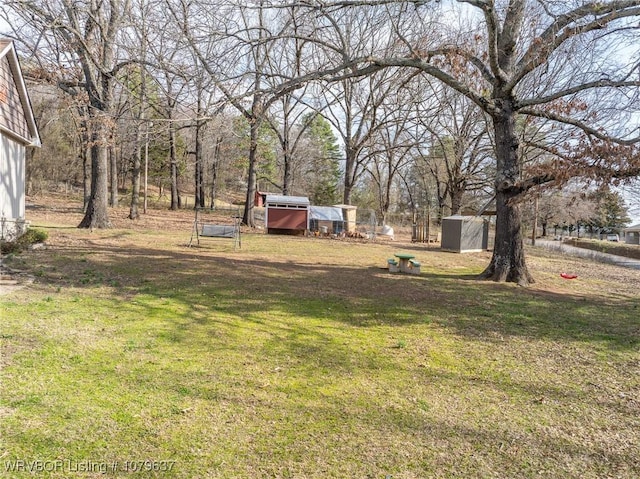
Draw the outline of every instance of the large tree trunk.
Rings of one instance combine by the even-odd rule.
[[[343,203],[347,205],[351,204],[351,197],[352,189],[351,185],[346,182],[345,182],[344,186],[343,199]]]
[[[290,195],[291,191],[292,175],[293,175],[292,168],[292,164],[293,158],[290,149],[291,146],[289,137],[290,133],[289,115],[284,115],[283,122],[283,135],[282,139],[283,159],[283,171],[282,194],[285,195]]]
[[[386,219],[388,215],[391,203],[390,197],[391,195],[391,189],[394,176],[390,173],[388,179],[385,183],[384,188],[384,196],[381,202],[381,217],[382,225],[386,225]]]
[[[290,151],[289,150],[290,146],[288,138],[283,141],[283,154],[284,158],[283,173],[283,180],[282,195],[290,195],[291,191],[291,186],[293,174],[292,173],[292,163],[293,159]],[[289,132],[285,130],[285,135]]]
[[[524,286],[534,282],[528,270],[525,260],[523,238],[521,228],[521,214],[519,204],[511,204],[509,196],[504,193],[498,192],[496,199],[497,214],[496,221],[496,234],[493,254],[490,264],[481,275],[482,278],[500,281],[514,282]]]
[[[89,160],[88,150],[87,145],[89,144],[88,140],[80,146],[81,150],[80,156],[81,156],[83,171],[83,212],[86,213],[90,198],[91,184],[91,164]]]
[[[461,214],[462,206],[462,201],[464,190],[460,189],[455,189],[451,188],[449,192],[450,199],[451,203],[451,215],[457,215]]]
[[[344,181],[343,204],[351,204],[351,195],[354,184],[354,178],[353,180],[354,173],[356,166],[356,151],[348,146],[345,149],[345,164]]]
[[[81,122],[80,134],[81,135],[78,155],[82,163],[83,193],[83,213],[86,213],[90,198],[91,192],[91,162],[90,157],[91,155],[90,138],[88,129],[90,124],[84,118]]]
[[[78,226],[80,228],[110,228],[111,224],[109,220],[108,211],[108,148],[106,144],[106,140],[105,127],[98,122],[94,123],[96,130],[93,135],[93,145],[91,148],[91,191],[84,218]]]
[[[518,141],[515,131],[515,113],[512,107],[512,100],[501,100],[502,111],[494,115],[493,120],[496,145],[497,171],[495,184],[496,194],[496,234],[492,259],[489,265],[479,277],[499,281],[513,282],[525,286],[534,282],[529,272],[525,261],[523,235],[521,229],[521,213],[517,198],[520,191],[517,186],[520,176],[520,167],[518,155]]]
[[[257,165],[257,158],[258,138],[260,123],[262,123],[254,118],[250,120],[250,137],[249,160],[247,186],[247,191],[245,207],[243,217],[243,223],[250,227],[255,228],[254,207],[257,179],[256,171]]]

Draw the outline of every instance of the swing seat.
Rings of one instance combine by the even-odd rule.
[[[191,238],[189,242],[189,246],[193,246],[194,238],[199,246],[201,237],[212,238],[223,238],[232,239],[234,242],[234,249],[241,248],[240,217],[234,217],[234,224],[214,224],[206,223],[199,218],[198,210],[196,208],[196,213]]]

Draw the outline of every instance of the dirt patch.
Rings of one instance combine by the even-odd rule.
[[[32,283],[34,280],[33,276],[21,271],[14,270],[5,266],[0,262],[0,295],[4,295],[20,289]]]

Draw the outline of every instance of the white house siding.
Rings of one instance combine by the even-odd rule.
[[[40,141],[31,105],[16,53],[12,42],[7,39],[0,38],[0,216],[2,229],[1,234],[2,238],[6,239],[22,233],[25,228],[25,191],[26,147],[40,147]]]
[[[0,134],[0,181],[1,185],[0,190],[0,216],[7,220],[24,220],[25,214],[25,163],[24,159],[25,155],[25,146],[13,140],[7,136]]]

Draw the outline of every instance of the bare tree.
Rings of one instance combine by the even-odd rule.
[[[388,126],[385,122],[383,113],[379,111],[388,95],[398,88],[397,78],[389,71],[367,77],[363,80],[348,78],[335,83],[323,91],[324,104],[319,108],[337,131],[344,146],[345,154],[345,159],[343,189],[343,200],[344,204],[350,204],[352,200],[351,196],[353,188],[367,171],[367,167],[375,150],[369,148],[372,144],[374,135]]]
[[[29,46],[34,54],[48,55],[47,65],[53,67],[58,85],[75,96],[82,95],[86,98],[89,118],[88,122],[91,157],[91,189],[85,215],[78,227],[103,228],[110,227],[108,211],[108,161],[110,138],[113,127],[112,109],[114,88],[117,73],[124,63],[118,61],[118,39],[123,20],[129,8],[129,0],[109,0],[104,2],[60,0],[56,2],[11,0],[6,3],[22,20],[25,29],[19,30],[21,43]],[[71,63],[72,68],[57,68]]]
[[[250,128],[249,159],[246,199],[243,223],[254,227],[253,205],[256,188],[256,169],[259,129],[264,120],[267,110],[262,89],[263,77],[262,72],[266,60],[264,39],[268,34],[261,8],[225,8],[221,5],[217,8],[177,0],[176,2],[168,1],[167,4],[175,20],[180,27],[188,46],[203,68],[210,76],[212,81],[227,99],[247,120]],[[251,97],[249,101],[244,101],[243,96]],[[243,94],[235,95],[242,88]]]
[[[147,122],[148,111],[148,84],[150,83],[147,72],[147,55],[149,48],[149,44],[154,42],[151,36],[152,26],[148,18],[152,13],[154,4],[147,0],[134,0],[134,6],[130,17],[135,28],[131,29],[133,37],[129,39],[128,46],[132,51],[132,56],[140,60],[140,63],[135,65],[133,69],[133,81],[129,88],[134,93],[130,96],[137,101],[130,110],[135,118],[135,148],[131,179],[131,195],[129,219],[139,219],[139,208],[141,185],[141,178],[143,166],[143,155],[148,162],[148,148],[149,126]]]
[[[490,186],[490,175],[493,171],[492,166],[494,162],[493,147],[488,131],[487,119],[481,110],[466,98],[445,85],[439,85],[432,80],[422,81],[428,100],[416,104],[418,112],[416,129],[431,146],[425,158],[436,182],[441,211],[447,208],[451,214],[460,214],[464,206],[469,206],[468,202],[472,200],[475,193],[488,190]]]
[[[282,159],[281,163],[282,177],[281,191],[283,195],[289,195],[293,191],[294,173],[301,160],[298,153],[305,132],[312,122],[301,121],[308,114],[309,108],[306,104],[306,99],[314,95],[312,85],[307,83],[298,91],[288,91],[278,96],[271,106],[271,115],[266,116],[266,120],[277,136],[281,151]],[[300,76],[303,71],[303,66],[309,59],[304,57],[306,40],[300,33],[304,31],[304,20],[295,15],[297,6],[293,5],[287,11],[287,15],[279,15],[278,18],[282,28],[291,32],[291,37],[286,41],[278,42],[266,58],[269,72],[279,72],[280,75],[285,74],[290,77]],[[268,74],[265,83],[273,88],[278,86]]]
[[[509,281],[524,285],[534,281],[525,262],[519,200],[529,189],[546,182],[567,179],[576,174],[605,182],[614,177],[635,176],[640,170],[636,121],[630,115],[639,110],[637,69],[638,42],[631,43],[631,38],[637,38],[640,0],[619,0],[600,2],[555,2],[524,0],[458,0],[456,4],[465,6],[467,15],[445,10],[450,4],[441,4],[437,13],[442,18],[470,18],[468,25],[448,31],[439,23],[436,35],[429,35],[428,27],[436,23],[430,13],[434,8],[422,2],[334,2],[321,4],[327,18],[345,9],[367,8],[379,11],[382,3],[389,14],[386,26],[396,37],[395,52],[386,51],[345,58],[343,50],[340,60],[343,76],[365,75],[385,69],[402,67],[419,70],[441,81],[473,102],[489,116],[496,150],[496,173],[494,181],[497,211],[496,238],[492,260],[480,277],[500,281]],[[521,115],[545,119],[570,139],[552,149],[556,160],[528,171],[524,169],[519,156],[519,139],[516,124]],[[630,56],[617,61],[610,55],[612,49],[624,47],[630,49]],[[335,65],[331,65],[324,72],[332,78],[338,78]],[[631,125],[628,129],[619,128],[621,124]]]
[[[39,132],[42,142],[42,148],[32,149],[27,150],[28,158],[26,165],[26,194],[32,195],[58,188],[63,184],[65,188],[82,185],[83,181],[82,172],[82,152],[86,151],[85,146],[81,140],[82,128],[69,128],[69,125],[75,125],[79,123],[78,111],[72,99],[53,86],[31,84],[30,93],[35,118],[39,128]],[[25,73],[29,75],[28,70],[29,66],[25,65]],[[50,158],[56,158],[55,162]]]
[[[628,184],[622,185],[620,189],[628,207],[628,211],[631,221],[634,225],[640,223],[640,175],[634,180],[633,180]]]
[[[393,202],[393,191],[399,176],[414,160],[415,151],[422,139],[415,134],[416,114],[413,104],[416,99],[413,91],[404,87],[402,75],[396,75],[396,86],[390,90],[377,110],[380,128],[376,128],[371,138],[371,143],[367,148],[367,154],[371,159],[366,169],[377,187],[378,209],[379,218],[384,225]]]
[[[152,86],[159,96],[153,103],[151,98],[147,98],[147,103],[154,117],[154,130],[164,130],[167,143],[167,162],[170,192],[170,209],[175,210],[181,207],[180,182],[180,162],[179,133],[186,123],[190,124],[193,112],[185,114],[187,98],[191,98],[194,83],[190,81],[194,73],[193,59],[186,48],[181,25],[176,25],[172,22],[168,22],[166,12],[167,3],[162,0],[153,1],[147,16],[149,23],[148,34],[153,36],[145,42],[148,48],[145,54],[144,64],[152,81],[145,83],[148,91]]]
[[[281,191],[283,195],[290,195],[294,189],[295,171],[299,169],[302,158],[300,158],[300,149],[303,144],[304,134],[311,123],[303,121],[304,116],[309,112],[304,103],[294,94],[286,94],[273,104],[271,111],[275,113],[266,118],[267,122],[278,138],[282,159],[281,163],[282,177]]]

